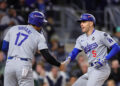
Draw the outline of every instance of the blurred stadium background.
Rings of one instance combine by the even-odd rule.
[[[82,34],[79,24],[75,21],[80,17],[80,14],[85,13],[89,13],[93,14],[96,18],[96,29],[104,31],[108,33],[120,44],[120,0],[0,0],[0,48],[2,45],[2,41],[4,37],[4,36],[9,29],[11,27],[15,25],[27,24],[27,22],[28,14],[32,11],[37,10],[42,11],[46,16],[47,21],[48,19],[48,24],[44,25],[44,34],[47,40],[48,46],[50,50],[50,51],[59,62],[64,61],[67,56],[74,46],[76,38],[80,35]],[[42,57],[39,53],[40,52],[36,52],[35,57],[34,57],[32,62],[33,66],[33,75],[35,83],[35,86],[70,86],[74,83],[76,79],[86,72],[89,65],[88,65],[86,57],[84,53],[85,52],[80,53],[77,58],[78,59],[74,61],[69,64],[64,71],[61,71],[57,68],[48,64]],[[110,76],[103,86],[120,86],[120,54],[117,54],[110,62],[111,68],[111,72]],[[4,86],[3,84],[4,74],[3,76],[5,64],[6,58],[5,54],[0,50],[0,86]]]

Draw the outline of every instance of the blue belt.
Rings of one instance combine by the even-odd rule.
[[[92,64],[91,62],[90,65],[91,67],[95,65],[93,63]]]
[[[20,58],[20,60],[27,61],[29,60],[26,58]],[[15,57],[8,57],[8,59],[13,59]]]
[[[89,64],[91,67],[95,65],[96,62],[92,63],[89,63]],[[105,64],[106,64],[106,63],[105,62]]]
[[[96,62],[92,62],[94,63],[89,63],[89,64],[91,67],[95,65]]]

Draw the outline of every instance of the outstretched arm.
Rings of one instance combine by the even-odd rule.
[[[69,55],[68,58],[71,58],[71,62],[72,61],[75,59],[79,52],[80,52],[82,51],[76,48],[75,47]]]
[[[48,63],[49,63],[55,66],[60,67],[61,63],[60,63],[49,53],[48,49],[43,49],[39,51],[41,52],[41,53]]]
[[[72,51],[63,63],[66,65],[70,63],[69,62],[74,60],[78,54],[78,53],[82,51],[76,48],[75,47]]]

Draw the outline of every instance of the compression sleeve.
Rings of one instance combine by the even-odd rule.
[[[61,64],[49,53],[48,49],[44,49],[40,50],[41,53],[46,60],[47,62],[51,64],[59,67]]]
[[[114,56],[119,52],[120,52],[120,46],[116,43],[110,47],[113,48],[111,50],[107,56],[106,57],[107,61],[108,60]]]
[[[78,53],[82,51],[76,48],[75,47],[69,55],[68,58],[70,57],[71,59],[72,62],[78,54]]]
[[[7,52],[8,52],[9,46],[9,42],[5,40],[3,40],[2,49],[2,51]]]

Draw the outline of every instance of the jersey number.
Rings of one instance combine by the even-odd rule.
[[[96,51],[97,50],[92,50],[93,57],[96,57],[97,56]]]
[[[17,33],[17,37],[15,43],[15,45],[20,46],[21,46],[24,41],[28,38],[28,35],[27,35],[23,33],[19,33],[21,32]],[[21,36],[22,39],[21,40],[20,39]],[[18,43],[18,41],[19,39],[20,41]]]

